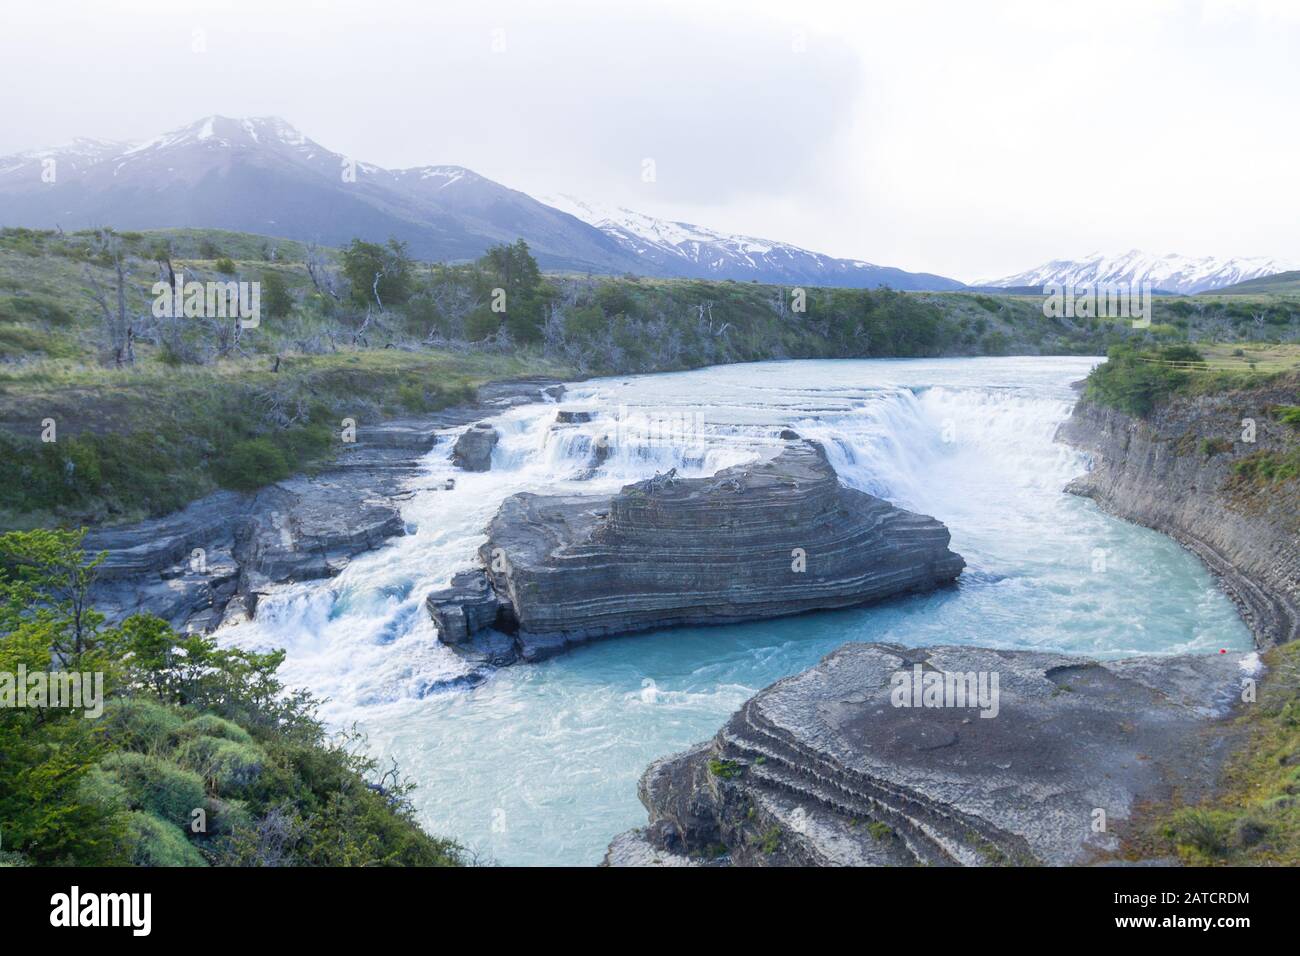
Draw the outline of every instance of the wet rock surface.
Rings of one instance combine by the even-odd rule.
[[[768,459],[723,470],[710,478],[681,479],[672,472],[625,487],[615,497],[518,494],[505,501],[490,524],[476,581],[461,575],[452,587],[429,596],[429,607],[446,643],[479,651],[471,621],[491,621],[512,633],[517,653],[523,660],[538,660],[593,638],[670,626],[724,624],[862,604],[901,593],[926,591],[954,581],[965,562],[948,548],[949,532],[938,520],[899,509],[878,498],[842,486],[819,445],[797,439]]]
[[[1167,798],[1174,789],[1192,803],[1213,779],[1235,740],[1224,721],[1241,694],[1242,654],[1104,661],[1055,654],[962,647],[907,648],[888,644],[848,644],[802,673],[775,683],[747,702],[711,741],[654,763],[641,779],[640,796],[649,813],[649,826],[617,837],[605,859],[610,865],[710,861],[735,865],[917,865],[1075,864],[1097,862],[1116,848],[1135,807],[1145,801]],[[997,676],[996,716],[980,717],[980,706],[914,706],[895,706],[899,674],[913,675],[921,673]]]

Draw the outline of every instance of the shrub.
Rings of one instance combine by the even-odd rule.
[[[1140,352],[1126,346],[1114,346],[1108,352],[1108,361],[1094,369],[1087,379],[1086,397],[1100,403],[1140,417],[1148,415],[1159,401],[1187,383],[1190,378],[1190,372],[1164,363],[1183,363],[1203,360],[1200,354],[1188,346],[1177,345],[1163,348],[1155,352]]]
[[[215,260],[214,267],[217,271],[225,275],[233,275],[236,271],[237,267],[233,260],[228,257],[222,257]]]
[[[130,814],[128,825],[128,834],[134,846],[132,864],[139,866],[162,867],[199,867],[208,865],[201,853],[189,842],[181,828],[146,812],[137,811]]]
[[[252,744],[252,736],[237,724],[212,714],[204,714],[184,723],[176,736],[184,738],[203,736],[223,739],[245,744]]]
[[[100,764],[101,768],[113,775],[124,790],[127,806],[132,809],[143,810],[179,824],[188,822],[194,809],[204,807],[206,797],[202,779],[198,774],[181,768],[165,760],[133,752],[109,754]]]
[[[219,737],[199,736],[186,740],[177,748],[176,759],[180,765],[195,772],[218,791],[238,791],[253,785],[260,776],[266,761],[266,754],[257,745]]]
[[[266,438],[254,438],[238,442],[221,458],[213,466],[214,475],[220,484],[230,489],[250,491],[286,477],[291,473],[291,468],[282,450]]]
[[[147,698],[139,697],[113,700],[106,706],[103,720],[106,732],[112,740],[124,749],[143,752],[156,752],[167,747],[172,736],[182,728],[183,718],[169,707]]]
[[[290,314],[294,305],[294,300],[283,277],[278,271],[268,270],[261,274],[260,306],[264,314],[268,317],[282,317]]]
[[[209,836],[223,837],[232,836],[239,828],[251,828],[254,824],[254,818],[243,800],[223,799],[213,797],[209,799],[206,805],[207,823],[207,832]]]
[[[1172,840],[1181,849],[1189,849],[1207,856],[1219,856],[1227,852],[1229,839],[1236,817],[1227,811],[1191,807],[1178,810],[1164,827],[1165,836]]]

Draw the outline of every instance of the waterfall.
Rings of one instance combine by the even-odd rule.
[[[283,679],[329,700],[322,714],[333,725],[362,724],[377,756],[394,755],[419,786],[415,799],[429,828],[465,839],[506,862],[596,862],[609,836],[641,820],[634,781],[650,760],[710,736],[746,697],[850,640],[888,640],[905,644],[966,643],[1113,656],[1250,647],[1249,634],[1197,560],[1164,536],[1108,518],[1088,502],[1061,493],[1066,482],[1086,468],[1082,457],[1051,439],[1075,399],[1068,383],[1083,377],[1095,360],[1082,357],[895,361],[825,361],[760,363],[662,375],[602,379],[572,385],[560,403],[514,407],[491,420],[501,434],[488,473],[460,472],[449,461],[458,428],[440,437],[402,510],[410,533],[355,559],[337,578],[282,587],[262,599],[255,621],[220,631],[219,641],[288,650]],[[621,486],[673,468],[687,476],[708,475],[779,446],[786,428],[822,444],[843,483],[945,521],[968,565],[957,589],[869,607],[721,628],[689,628],[601,641],[539,665],[522,665],[483,675],[439,643],[422,599],[473,562],[488,522],[506,496],[520,492],[613,494]]]

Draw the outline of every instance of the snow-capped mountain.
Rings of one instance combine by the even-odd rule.
[[[654,264],[663,274],[716,279],[756,280],[766,282],[858,287],[890,286],[899,289],[945,290],[962,288],[962,282],[935,275],[911,272],[861,261],[827,256],[783,242],[721,232],[690,223],[662,219],[617,206],[606,206],[563,194],[541,196],[542,201],[591,224],[643,260]]]
[[[1132,283],[1150,282],[1152,289],[1172,293],[1191,294],[1223,287],[1250,279],[1300,268],[1297,264],[1266,257],[1246,258],[1190,257],[1173,254],[1161,256],[1133,250],[1121,255],[1096,254],[1080,260],[1053,260],[1024,273],[971,283],[980,287],[1040,287],[1054,282],[1065,286],[1099,282]]]
[[[0,158],[0,225],[74,229],[106,225],[124,229],[183,227],[223,228],[342,246],[355,237],[382,242],[391,236],[407,242],[413,256],[436,260],[475,259],[492,244],[526,238],[543,267],[602,272],[636,271],[640,262],[598,229],[462,167],[440,164],[393,171],[331,151],[277,117],[237,118],[210,116],[137,145],[79,140],[71,146]]]
[[[331,151],[277,117],[229,118],[214,114],[136,145],[79,139],[69,146],[0,158],[0,225],[75,229],[107,225],[126,230],[177,227],[220,228],[344,246],[355,236],[376,242],[395,237],[406,242],[412,255],[427,260],[461,261],[476,258],[493,244],[525,238],[543,268],[600,273],[635,273],[653,276],[748,279],[777,283],[866,287],[886,284],[901,289],[960,289],[954,280],[817,254],[788,244],[720,233],[700,226],[669,222],[620,210],[608,214],[568,198],[546,204],[458,165],[433,165],[393,171]]]

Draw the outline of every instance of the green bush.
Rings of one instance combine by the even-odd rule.
[[[177,747],[176,760],[183,767],[193,771],[219,792],[239,792],[256,783],[266,762],[266,755],[262,749],[253,744],[219,737],[197,736],[186,740]]]
[[[206,805],[207,823],[207,835],[214,837],[229,837],[241,828],[252,828],[256,821],[244,800],[214,798],[209,799]]]
[[[1191,376],[1190,371],[1167,364],[1203,361],[1203,357],[1189,346],[1177,345],[1153,351],[1139,351],[1127,346],[1114,346],[1108,352],[1108,361],[1094,369],[1087,379],[1086,395],[1091,400],[1140,417],[1148,416],[1158,402],[1187,384]]]
[[[213,463],[213,472],[218,482],[225,487],[237,490],[253,490],[286,477],[292,472],[284,452],[267,438],[254,438],[241,441],[232,446],[226,454]]]
[[[203,736],[223,739],[245,744],[252,744],[252,737],[248,732],[235,723],[212,714],[203,714],[184,723],[177,732],[178,738],[187,738]]]
[[[113,775],[124,790],[128,807],[153,813],[165,820],[181,824],[188,822],[194,809],[204,807],[206,797],[202,778],[196,773],[179,767],[169,761],[133,752],[112,753],[101,762],[101,768]]]
[[[1175,812],[1164,828],[1164,835],[1181,849],[1194,851],[1208,857],[1222,856],[1227,851],[1236,815],[1228,811],[1190,807]]]
[[[214,267],[218,272],[227,275],[232,275],[238,270],[235,263],[230,257],[222,257],[215,260]]]
[[[198,867],[207,866],[207,862],[199,851],[186,837],[184,830],[148,812],[136,811],[129,814],[128,833],[134,848],[131,862],[136,866],[159,867]]]
[[[168,747],[172,737],[183,727],[183,718],[172,709],[145,696],[112,700],[106,705],[103,717],[103,725],[108,736],[123,749],[148,753],[155,753]]]
[[[276,270],[266,270],[261,274],[260,307],[265,317],[283,317],[291,314],[294,304],[294,299],[283,276]]]

